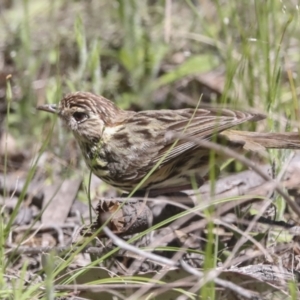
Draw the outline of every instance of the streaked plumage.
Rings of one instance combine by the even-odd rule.
[[[104,97],[85,92],[77,92],[66,95],[60,102],[57,108],[52,105],[42,106],[38,109],[56,113],[72,131],[80,147],[86,163],[96,175],[106,182],[123,190],[130,191],[138,184],[162,158],[160,165],[140,188],[144,190],[150,188],[157,191],[174,188],[183,189],[190,187],[191,175],[195,175],[199,185],[203,182],[208,172],[209,162],[209,149],[202,149],[193,142],[182,139],[172,148],[173,144],[180,134],[195,139],[211,139],[214,134],[219,133],[241,123],[248,121],[255,121],[263,119],[264,115],[254,114],[226,109],[196,109],[166,110],[134,112],[121,110]]]

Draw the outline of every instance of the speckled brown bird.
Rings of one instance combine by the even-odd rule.
[[[144,179],[138,190],[149,190],[161,192],[187,189],[191,187],[191,178],[195,177],[200,186],[205,180],[209,171],[209,162],[210,150],[199,146],[192,140],[211,139],[215,134],[218,142],[223,131],[222,138],[232,135],[230,139],[238,141],[241,145],[247,143],[259,143],[262,147],[273,148],[299,148],[299,136],[293,132],[283,139],[272,134],[249,133],[241,131],[226,132],[227,129],[247,121],[257,121],[263,119],[264,115],[244,112],[227,109],[191,109],[169,110],[154,110],[135,112],[122,110],[106,98],[86,92],[75,92],[65,96],[58,105],[49,104],[37,107],[38,109],[57,114],[72,132],[80,147],[85,160],[88,166],[94,174],[109,184],[125,191],[131,191]],[[228,145],[236,147],[236,143],[229,142]],[[179,136],[188,137],[188,140],[183,138],[178,139]]]

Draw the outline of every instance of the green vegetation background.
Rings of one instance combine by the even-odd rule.
[[[203,91],[199,74],[218,74],[210,77],[204,76],[209,84],[218,86],[222,93],[220,97],[211,96],[212,100],[243,108],[252,107],[265,112],[270,111],[280,114],[288,114],[294,120],[297,107],[299,56],[299,13],[297,1],[244,1],[230,0],[176,1],[168,0],[164,1],[114,0],[110,1],[32,0],[3,1],[1,8],[0,30],[1,44],[1,70],[12,74],[13,98],[12,108],[16,112],[9,117],[9,127],[21,143],[30,143],[35,139],[39,139],[50,117],[35,111],[36,104],[57,103],[64,93],[79,90],[89,91],[103,95],[126,109],[176,108],[196,105]],[[220,76],[221,84],[216,82]]]
[[[35,106],[46,103],[57,103],[65,93],[78,90],[94,92],[105,96],[124,109],[150,109],[195,107],[203,94],[202,101],[221,104],[231,107],[252,108],[271,115],[263,129],[271,131],[284,130],[298,125],[299,65],[300,34],[299,29],[299,2],[295,0],[280,1],[242,0],[147,0],[1,0],[0,8],[0,92],[7,91],[7,97],[1,97],[2,101],[12,100],[10,104],[11,111],[4,126],[17,142],[19,148],[30,152],[34,158],[50,132],[52,136],[47,147],[59,157],[72,159],[65,149],[73,149],[74,145],[68,134],[54,123],[54,117],[36,111]],[[74,165],[83,175],[87,170],[83,163],[75,161]],[[288,117],[292,122],[288,125],[281,121],[280,116]],[[7,80],[9,73],[12,79]]]

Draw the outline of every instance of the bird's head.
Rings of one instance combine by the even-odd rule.
[[[88,142],[97,143],[101,138],[103,132],[106,126],[112,126],[114,122],[122,111],[109,100],[101,96],[99,96],[86,92],[76,92],[68,94],[60,101],[58,105],[52,104],[48,104],[37,107],[38,110],[41,110],[56,114],[60,117],[66,125],[73,133],[78,142]]]

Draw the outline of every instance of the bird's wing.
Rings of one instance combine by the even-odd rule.
[[[165,139],[164,147],[161,148],[158,154],[154,159],[153,163],[157,162],[164,157],[162,164],[164,164],[193,148],[197,147],[197,144],[190,140],[191,138],[200,139],[210,139],[215,134],[247,121],[257,121],[265,118],[265,116],[260,114],[254,114],[245,112],[229,110],[230,109],[200,109],[196,110],[188,109],[183,110],[177,110],[178,114],[184,118],[180,120],[170,123],[165,130],[164,140]],[[172,149],[172,145],[177,140],[178,140],[175,146]]]

